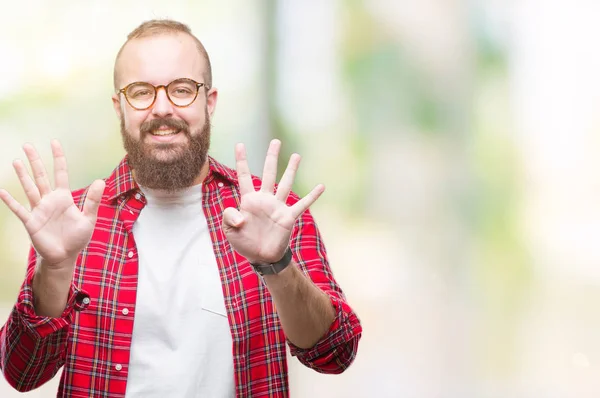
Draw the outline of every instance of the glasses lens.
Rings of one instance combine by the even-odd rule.
[[[155,94],[155,90],[153,86],[147,83],[137,83],[132,85],[127,89],[126,94],[127,98],[131,105],[135,108],[143,109],[149,107],[153,103]]]
[[[190,80],[186,79],[179,79],[170,83],[168,87],[168,93],[171,100],[175,105],[180,106],[188,106],[193,102],[197,95],[197,87],[196,83]]]

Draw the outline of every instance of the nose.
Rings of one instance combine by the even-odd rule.
[[[152,115],[159,117],[165,117],[172,116],[173,112],[173,105],[168,98],[165,87],[159,87],[156,94],[156,98],[152,108]]]

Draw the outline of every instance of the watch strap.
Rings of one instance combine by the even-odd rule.
[[[255,270],[261,275],[272,275],[277,274],[287,267],[291,263],[292,257],[292,250],[288,247],[282,259],[274,263],[251,263]]]

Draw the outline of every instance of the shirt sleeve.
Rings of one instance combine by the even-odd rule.
[[[323,291],[327,293],[335,310],[336,315],[328,331],[312,348],[302,349],[287,341],[291,354],[306,366],[322,373],[341,373],[351,365],[356,356],[359,342],[362,332],[362,327],[359,319],[348,303],[342,290],[336,281],[329,265],[325,248],[319,231],[308,209],[299,219],[293,232],[290,245],[296,261],[304,273]]]
[[[32,283],[37,259],[36,253],[32,247],[30,254],[26,277],[19,293],[17,301],[7,321],[0,330],[0,367],[8,383],[17,390],[22,392],[32,390],[42,385],[53,377],[64,363],[67,350],[67,342],[75,311],[80,311],[86,308],[89,302],[89,295],[72,284],[69,293],[67,305],[61,316],[57,318],[39,316],[35,313]]]

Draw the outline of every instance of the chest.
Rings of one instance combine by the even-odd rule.
[[[168,218],[150,222],[140,210],[137,203],[127,203],[111,211],[101,208],[93,238],[80,256],[74,278],[74,283],[90,294],[91,303],[88,308],[77,315],[73,336],[77,338],[79,334],[87,334],[90,341],[101,340],[112,346],[116,345],[115,333],[120,337],[119,341],[127,347],[133,330],[133,322],[137,312],[158,302],[163,312],[186,313],[207,310],[226,316],[231,330],[233,341],[243,342],[248,336],[253,326],[273,317],[274,312],[268,292],[248,262],[231,248],[221,229],[221,215],[223,209],[236,203],[223,202],[211,205],[211,210],[197,209],[204,214],[199,218],[192,218],[189,213],[183,215],[188,222],[172,222],[181,220],[172,215],[170,223]]]

